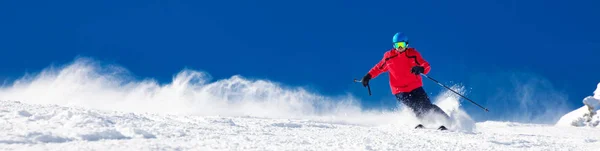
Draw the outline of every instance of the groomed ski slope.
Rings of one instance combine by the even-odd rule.
[[[561,118],[561,124],[553,125],[529,124],[491,121],[475,123],[461,107],[458,97],[449,92],[443,92],[431,98],[452,117],[455,124],[448,126],[452,131],[439,131],[431,129],[416,130],[412,128],[418,123],[410,113],[403,110],[391,111],[361,109],[353,95],[333,96],[324,96],[307,91],[301,88],[286,87],[274,82],[248,79],[239,76],[208,82],[210,78],[206,73],[190,70],[184,70],[174,76],[171,83],[161,84],[151,79],[136,80],[126,69],[118,66],[101,64],[92,60],[81,58],[68,65],[48,68],[39,73],[29,74],[11,83],[0,86],[0,150],[183,150],[600,150],[600,131],[597,126],[570,126],[586,110],[576,110]],[[452,87],[460,91],[461,87]],[[593,119],[600,119],[597,114]]]
[[[600,150],[600,131],[596,128],[566,127],[557,127],[550,125],[524,124],[505,122],[484,122],[476,124],[477,130],[473,132],[463,132],[441,131],[427,129],[419,130],[412,129],[410,125],[400,123],[376,126],[360,125],[317,120],[246,117],[191,116],[185,115],[138,114],[121,112],[109,112],[51,105],[34,105],[10,101],[0,101],[0,126],[0,149],[5,150],[196,150],[579,150]]]

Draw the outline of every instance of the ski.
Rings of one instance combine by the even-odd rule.
[[[418,125],[414,127],[416,128],[413,129],[434,129],[432,128],[428,128],[424,126],[421,124]],[[444,131],[448,130],[445,126],[441,125],[443,126],[438,127],[436,130]]]

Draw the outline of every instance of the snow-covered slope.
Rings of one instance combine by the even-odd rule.
[[[50,105],[35,105],[10,101],[0,101],[0,150],[168,150],[309,150],[596,150],[600,149],[600,131],[595,129],[572,127],[561,128],[548,125],[525,124],[502,122],[489,122],[477,123],[477,130],[473,132],[461,132],[411,129],[413,125],[400,122],[381,125],[365,125],[315,119],[296,119],[245,117],[230,117],[154,114],[139,114],[123,112],[111,112],[88,109]]]
[[[271,81],[247,79],[239,76],[209,82],[211,77],[200,71],[184,70],[174,76],[172,83],[160,83],[152,79],[140,80],[121,67],[112,65],[104,65],[82,57],[69,65],[48,68],[39,73],[29,74],[20,79],[0,87],[0,150],[214,150],[408,150],[600,150],[599,129],[586,127],[556,127],[552,125],[544,125],[495,122],[475,123],[461,107],[458,96],[447,91],[432,97],[434,102],[452,117],[451,131],[419,130],[412,129],[418,122],[411,113],[404,110],[363,110],[352,95],[326,96],[297,87],[287,87]],[[441,123],[435,119],[425,126],[436,127]],[[452,88],[461,91],[461,86]]]

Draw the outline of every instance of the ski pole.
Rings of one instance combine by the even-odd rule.
[[[459,93],[448,87],[442,84],[438,81],[424,74],[420,74],[423,76],[433,81],[439,85],[451,91],[467,100],[474,104],[483,109],[487,112],[488,112],[490,111],[486,108],[480,105],[468,98]]]
[[[368,83],[367,85],[369,96],[371,96],[371,91],[370,86]],[[360,80],[354,79],[354,82],[357,83],[362,83],[362,80]]]

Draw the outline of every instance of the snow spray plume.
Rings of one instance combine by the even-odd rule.
[[[310,93],[302,88],[285,88],[276,83],[262,80],[248,80],[240,76],[233,76],[228,79],[219,80],[212,83],[207,83],[209,76],[205,73],[192,70],[184,70],[175,75],[171,83],[163,85],[152,79],[136,81],[126,69],[112,65],[102,65],[89,59],[81,58],[69,65],[59,68],[49,68],[36,75],[28,75],[14,82],[13,86],[1,88],[0,99],[5,100],[9,99],[35,103],[49,104],[72,105],[88,107],[100,109],[139,112],[153,112],[179,114],[216,115],[282,116],[316,115],[330,113],[341,110],[348,111],[360,109],[353,105],[355,101],[351,96],[333,97],[325,97]]]
[[[479,107],[485,111],[488,112],[490,111],[486,108],[473,101],[460,93],[461,92],[458,92],[447,86],[432,78],[424,74],[420,74],[423,76],[431,80],[437,84],[445,88],[449,91],[452,92],[473,104]]]
[[[365,111],[361,109],[357,100],[352,95],[333,96],[323,96],[298,87],[286,87],[274,82],[263,80],[250,80],[237,75],[229,78],[209,82],[210,77],[206,73],[187,69],[180,72],[174,76],[171,83],[161,84],[155,80],[149,79],[137,80],[124,68],[114,65],[105,65],[88,58],[78,58],[73,63],[59,67],[50,67],[36,74],[27,75],[13,82],[0,88],[0,100],[11,100],[39,104],[55,104],[63,106],[75,106],[106,110],[112,110],[130,112],[203,115],[212,116],[245,116],[283,118],[308,118],[356,124],[377,125],[398,122],[406,114],[399,114],[392,111],[386,112],[379,110]]]
[[[484,96],[488,99],[487,106],[494,106],[498,111],[489,113],[493,120],[504,120],[516,122],[535,123],[555,123],[560,117],[568,111],[567,98],[565,94],[556,90],[553,86],[550,81],[538,75],[529,73],[494,73],[485,75],[482,74],[474,76],[473,87],[484,88],[492,90],[488,92],[482,92],[476,95]]]
[[[452,89],[450,90],[448,89],[443,90],[434,100],[434,104],[438,105],[443,111],[449,115],[452,121],[450,128],[465,131],[473,131],[475,128],[475,122],[462,108],[460,99],[462,97],[456,94],[457,93],[450,91],[453,90],[460,94],[464,94],[464,86],[455,85],[448,88]]]

